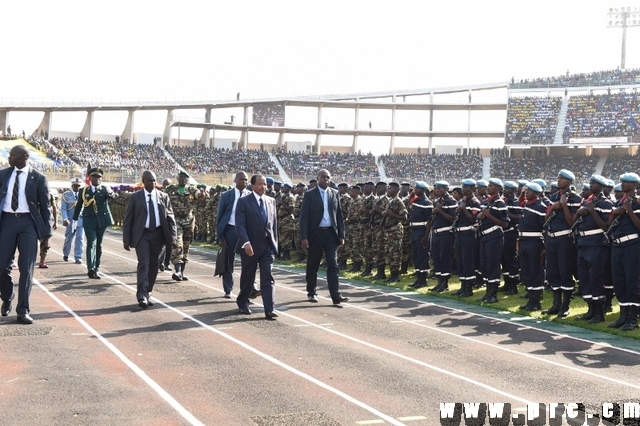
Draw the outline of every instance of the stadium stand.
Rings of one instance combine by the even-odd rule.
[[[325,152],[320,154],[292,153],[286,152],[282,150],[276,153],[276,157],[284,169],[294,181],[299,180],[305,180],[310,177],[315,177],[319,169],[325,168],[330,170],[334,181],[347,181],[352,182],[379,178],[379,171],[376,163],[375,158],[372,154],[348,153],[329,153]]]
[[[603,176],[618,182],[620,175],[629,172],[637,173],[640,169],[640,156],[636,155],[635,156],[629,155],[613,154],[615,155],[609,155],[603,169],[602,174]]]
[[[263,150],[249,150],[243,151],[201,147],[170,146],[167,150],[178,164],[190,173],[203,174],[221,173],[226,174],[234,173],[240,170],[246,171],[249,175],[258,173],[272,175],[278,173],[276,164],[271,161],[267,152]]]
[[[597,86],[604,86],[628,84],[640,84],[640,69],[624,69],[626,70],[614,69],[616,70],[595,71],[587,73],[568,74],[561,76],[520,80],[517,84],[513,78],[509,89],[546,88],[582,87]]]
[[[552,143],[555,135],[560,110],[562,101],[561,97],[528,97],[513,97],[509,98],[507,109],[507,120],[505,132],[506,143],[512,144],[516,143],[533,144],[547,144]]]
[[[380,158],[384,165],[387,177],[392,180],[405,181],[422,180],[426,179],[435,181],[438,180],[447,180],[451,183],[456,183],[468,177],[482,178],[482,157],[478,155],[438,155],[404,154],[391,154],[382,156]]]
[[[570,138],[601,137],[626,136],[636,136],[640,134],[640,110],[638,106],[638,93],[619,92],[614,94],[597,94],[570,96],[563,139],[566,144]]]
[[[599,157],[597,154],[590,156],[544,156],[520,158],[508,158],[495,156],[491,158],[491,176],[507,180],[512,180],[540,178],[549,181],[556,180],[559,170],[564,169],[572,170],[576,177],[576,181],[581,181],[588,180],[591,175],[595,172]]]

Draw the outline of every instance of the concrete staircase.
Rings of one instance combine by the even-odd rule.
[[[385,182],[387,181],[387,177],[386,172],[383,161],[382,160],[378,160],[379,158],[378,156],[374,156],[376,164],[377,164],[380,181],[384,181]]]
[[[487,180],[490,178],[490,168],[491,158],[489,157],[483,157],[482,175],[482,179]]]
[[[559,113],[557,126],[553,144],[563,144],[563,134],[565,126],[566,120],[566,116],[568,109],[569,98],[565,97],[562,102],[560,111]]]
[[[600,157],[598,162],[596,166],[596,170],[593,172],[596,174],[602,175],[602,172],[608,158],[608,156],[603,156],[605,157]]]
[[[269,158],[276,164],[280,178],[280,179],[283,183],[287,182],[292,183],[291,179],[290,178],[282,166],[277,157],[277,156],[270,152],[268,152]]]

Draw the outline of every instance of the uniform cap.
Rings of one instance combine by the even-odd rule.
[[[280,181],[273,181],[274,185],[278,185],[282,186],[283,183]]]
[[[553,188],[558,188],[558,186],[557,181],[553,181],[552,183],[551,181],[550,187]]]
[[[621,175],[619,179],[621,183],[622,182],[625,182],[636,183],[640,182],[640,177],[638,174],[634,173],[626,173]]]
[[[344,182],[342,182],[338,184],[338,187],[349,187],[348,183]]]
[[[602,176],[602,175],[592,174],[589,180],[590,182],[592,181],[604,186],[607,186],[607,179]]]
[[[400,184],[396,182],[391,182],[387,185],[395,188],[399,188],[400,186]]]
[[[544,190],[547,185],[546,181],[542,179],[534,179],[530,182],[536,183],[542,187]]]
[[[517,182],[519,186],[526,186],[528,183],[529,182],[523,179],[520,180],[517,181]]]
[[[464,186],[476,186],[476,181],[473,179],[465,179],[460,183]]]
[[[182,170],[178,173],[178,176],[181,176],[190,177],[190,176],[186,171]]]
[[[490,183],[496,186],[503,187],[504,185],[502,180],[498,178],[491,178],[490,180],[489,178],[489,183]]]
[[[71,179],[70,183],[73,187],[73,185],[77,185],[81,186],[83,182],[79,177],[74,177],[76,178]]]
[[[101,168],[97,168],[97,167],[89,170],[89,172],[88,172],[90,176],[97,176],[102,177],[103,175],[103,171]]]
[[[195,187],[199,189],[206,188],[206,184],[199,184]]]
[[[563,169],[559,171],[558,176],[558,177],[562,177],[568,180],[574,181],[575,180],[575,176],[574,173],[568,170],[564,169]]]
[[[505,181],[504,183],[504,187],[507,188],[517,189],[519,184],[514,181]]]
[[[376,187],[381,186],[386,186],[387,184],[386,182],[380,181],[381,182],[376,183],[375,187],[376,185]]]
[[[447,181],[441,180],[442,181],[437,181],[434,183],[434,187],[442,187],[447,188],[449,187],[449,183]]]
[[[267,177],[266,180],[267,183],[274,183],[274,181],[273,177]]]
[[[302,182],[300,182],[295,186],[300,187],[306,187],[306,184]]]
[[[484,188],[488,187],[488,182],[486,180],[482,179],[477,181],[476,184],[479,187],[484,187]]]
[[[353,185],[349,188],[352,189],[356,190],[361,191],[361,187],[357,185]]]
[[[538,184],[534,182],[530,182],[525,186],[528,188],[533,191],[538,193],[542,193],[543,192],[543,188]]]
[[[406,186],[410,187],[411,186],[410,182],[403,182],[402,181],[401,186]]]
[[[426,189],[424,190],[428,189],[428,186],[426,182],[422,181],[415,181],[415,185],[417,188]]]
[[[619,192],[623,191],[622,190],[622,188],[621,184],[618,184],[614,186],[614,191]]]
[[[606,179],[607,183],[605,186],[613,188],[615,185],[615,183],[610,179]]]
[[[367,183],[366,181],[364,185],[370,185],[375,186],[375,183],[372,181],[368,181]]]
[[[292,185],[289,183],[287,182],[283,184],[283,188],[284,187],[292,188]]]
[[[589,183],[583,183],[582,190],[590,190],[590,186]]]

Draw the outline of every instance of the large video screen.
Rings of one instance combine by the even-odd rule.
[[[284,127],[285,119],[285,108],[284,104],[270,103],[266,103],[262,104],[254,104],[253,109],[253,125],[275,127]]]

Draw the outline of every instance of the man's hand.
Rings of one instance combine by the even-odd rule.
[[[344,247],[345,241],[343,238],[340,238],[339,241],[338,250]]]
[[[69,225],[70,223],[68,219],[64,219],[62,223],[65,227]]]
[[[309,247],[309,243],[307,239],[303,239],[302,241],[301,239],[301,247],[302,249],[307,250]]]
[[[130,245],[127,243],[123,243],[123,247],[126,251],[130,251]]]
[[[247,255],[251,257],[252,256],[254,255],[254,252],[250,242],[244,246],[244,250]]]
[[[219,242],[220,247],[225,248],[226,248],[226,240],[220,239]]]

